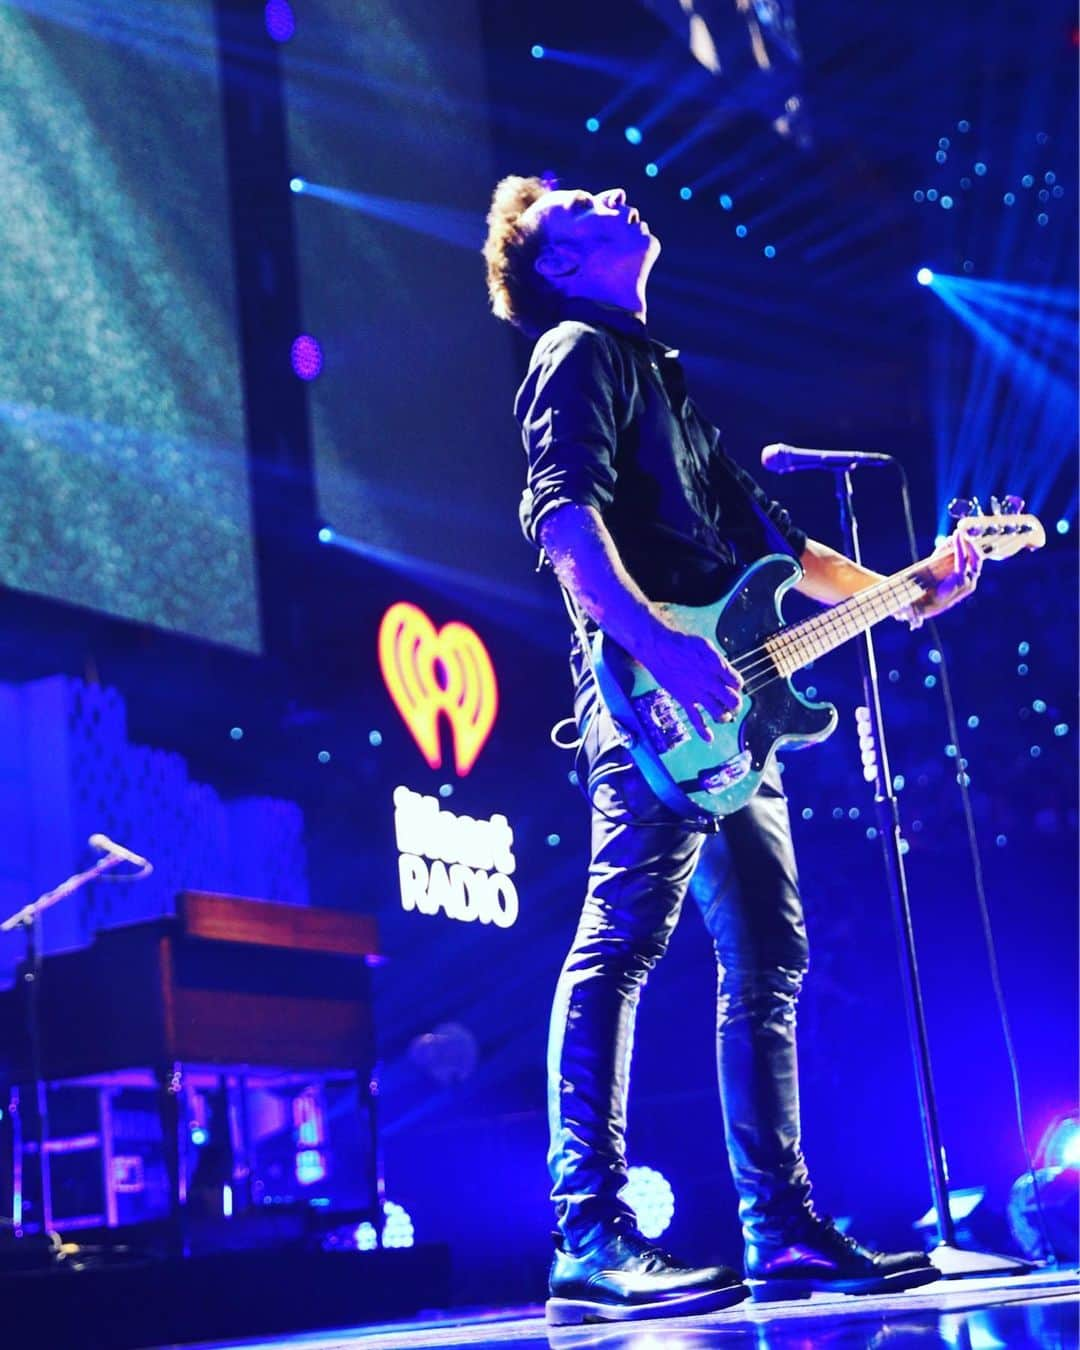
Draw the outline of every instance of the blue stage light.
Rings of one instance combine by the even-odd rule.
[[[945,755],[950,758],[956,758],[958,751],[956,745],[952,744],[947,744],[945,747]]]
[[[576,770],[570,770],[567,775],[567,779],[570,784],[575,787],[579,785],[579,777]]]
[[[382,745],[383,741],[382,733],[376,729],[372,729],[368,735],[368,742],[372,747],[377,748]]]
[[[1050,194],[1047,188],[1041,188],[1038,193],[1039,202],[1046,203],[1050,200]]]
[[[735,233],[738,238],[746,238],[748,231],[746,224],[738,224],[735,228]]]
[[[1030,652],[1030,643],[1026,641],[1021,641],[1018,645],[1017,651],[1019,656],[1027,656]]]
[[[764,247],[763,252],[765,257],[770,259],[776,256],[776,247],[770,244]]]
[[[949,138],[944,136],[939,139],[938,145],[940,150],[948,150],[950,146],[950,142]]]
[[[627,1183],[620,1193],[621,1197],[635,1213],[638,1228],[642,1235],[650,1239],[658,1238],[668,1227],[674,1215],[675,1201],[672,1187],[668,1181],[658,1170],[643,1166],[629,1167]]]
[[[650,162],[645,165],[645,174],[651,178],[658,176],[659,169],[657,164],[653,162]]]
[[[1064,535],[1068,533],[1070,529],[1070,523],[1067,519],[1063,518],[1056,521],[1056,532],[1060,535]]]
[[[931,648],[927,654],[928,659],[930,663],[938,665],[941,664],[942,659],[942,655],[941,651],[935,648]]]
[[[932,689],[936,687],[937,681],[937,677],[931,673],[924,677],[924,686],[928,689]]]
[[[693,195],[692,189],[688,186],[683,185],[680,189],[678,194],[683,201],[687,201],[691,199]]]
[[[332,542],[334,535],[333,529],[323,526],[318,530],[318,539],[320,543],[326,544]]]
[[[967,176],[962,176],[960,180],[961,189],[968,190],[972,187],[972,179]]]
[[[935,158],[938,164],[944,164],[947,160],[947,155],[945,151],[940,149],[935,153]]]
[[[539,44],[534,44],[531,48],[531,54],[534,59],[542,59],[545,55],[545,48]]]
[[[925,191],[918,189],[913,192],[913,198],[916,203],[922,203],[925,199]]]
[[[232,740],[237,741],[241,740],[244,735],[244,731],[242,727],[238,726],[233,726],[230,730],[229,735]]]
[[[1047,171],[1044,175],[1044,182],[1052,186],[1056,180],[1056,174],[1052,171]]]
[[[391,1201],[387,1201],[384,1206],[384,1225],[381,1244],[385,1248],[411,1248],[415,1242],[414,1222],[402,1206]],[[373,1224],[365,1220],[355,1229],[354,1238],[357,1249],[361,1251],[375,1250],[377,1243],[377,1235]]]
[[[1063,737],[1067,735],[1069,731],[1069,727],[1067,723],[1059,723],[1054,726],[1053,730],[1055,737]]]
[[[980,724],[980,718],[974,714],[967,717],[967,725],[969,729],[977,729]]]
[[[838,806],[833,808],[832,814],[833,820],[842,820],[844,817],[844,809]]]
[[[202,1127],[197,1125],[191,1127],[190,1134],[191,1143],[196,1147],[202,1147],[208,1142],[209,1138],[208,1132]]]
[[[454,793],[454,788],[452,784],[448,783],[443,783],[438,790],[438,795],[442,798],[448,798]]]
[[[1037,217],[1037,223],[1041,226],[1047,226],[1049,218],[1046,213],[1040,213]]]
[[[1035,699],[1032,704],[1032,710],[1039,714],[1045,713],[1047,709],[1047,705],[1045,701],[1041,699]]]
[[[718,199],[718,203],[725,211],[729,211],[733,209],[733,198],[727,193],[721,193]]]
[[[932,270],[926,267],[921,267],[916,274],[917,283],[923,286],[928,286],[934,281],[934,274]]]
[[[974,269],[974,264],[972,260],[966,259],[963,263],[963,271],[967,274],[973,273]]]
[[[289,41],[294,36],[296,25],[295,17],[292,7],[287,0],[267,0],[264,9],[264,22],[267,33],[275,41],[281,43]]]
[[[871,826],[866,829],[866,838],[869,840],[874,840],[877,838],[878,832],[876,828]]]
[[[556,833],[550,833],[546,838],[546,842],[548,846],[553,848],[558,847],[561,842],[561,837]]]
[[[631,125],[624,128],[624,135],[627,141],[633,145],[639,145],[642,141],[642,132],[638,127]]]
[[[1034,176],[1030,174],[1026,174],[1021,178],[1021,183],[1024,188],[1029,188],[1033,187],[1034,181]]]
[[[937,189],[931,188],[926,191],[926,197],[928,201],[933,202],[937,201],[938,197]]]
[[[318,752],[317,759],[320,764],[328,764],[331,760],[331,753],[324,749]]]
[[[894,791],[902,791],[906,785],[906,778],[901,774],[894,775],[892,786]]]
[[[987,165],[983,162],[979,161],[974,164],[974,173],[978,176],[984,176],[987,172]]]
[[[296,194],[300,194],[304,191],[305,183],[302,178],[293,176],[290,180],[289,185],[291,191]]]
[[[947,210],[951,209],[954,203],[952,197],[948,195],[942,195],[940,202],[941,207]]]
[[[1004,193],[1003,198],[1004,205],[1010,206],[1014,205],[1016,200],[1015,194],[1012,191]]]
[[[888,678],[891,683],[898,683],[901,677],[899,670],[891,669],[888,673]]]
[[[963,133],[967,133],[970,129],[970,122],[966,119],[961,119],[957,124],[957,130]]]
[[[855,820],[859,819],[861,813],[859,808],[854,806],[849,809],[848,814],[849,819]]]
[[[1017,667],[1017,673],[1021,676],[1027,676],[1029,672],[1029,666],[1025,663],[1020,663]]]
[[[302,380],[309,382],[317,378],[323,368],[323,352],[316,338],[308,334],[301,334],[292,343],[290,355],[292,367],[296,375]]]
[[[813,819],[814,814],[813,809],[809,807],[806,807],[802,809],[801,815],[802,819],[808,821]]]
[[[1030,747],[1029,753],[1032,758],[1037,758],[1041,756],[1042,751],[1041,746],[1035,744]]]
[[[995,843],[997,847],[1002,848],[1006,846],[1007,842],[1007,836],[1003,834],[998,834],[995,839]]]
[[[591,133],[595,133],[599,131],[601,125],[599,119],[595,117],[589,117],[585,123],[586,130]]]

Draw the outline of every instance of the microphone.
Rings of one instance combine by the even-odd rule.
[[[850,470],[863,465],[878,465],[895,463],[894,457],[886,454],[856,451],[847,452],[795,447],[782,443],[765,446],[761,453],[761,463],[764,468],[776,473],[785,473],[807,469]]]
[[[131,863],[146,870],[147,874],[153,870],[152,864],[145,858],[118,844],[102,833],[93,833],[88,840],[89,847]]]

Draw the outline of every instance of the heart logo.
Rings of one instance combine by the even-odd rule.
[[[413,603],[401,602],[391,606],[381,621],[378,638],[379,665],[389,694],[430,767],[441,768],[442,756],[439,738],[439,713],[445,714],[452,731],[456,773],[463,778],[473,766],[494,724],[498,705],[498,690],[492,661],[480,637],[464,623],[452,622],[437,631],[429,617]]]

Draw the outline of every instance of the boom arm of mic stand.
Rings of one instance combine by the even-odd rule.
[[[11,915],[0,924],[0,932],[8,931],[32,924],[35,918],[45,910],[90,882],[123,860],[117,855],[105,854],[93,867],[72,875],[53,889],[44,893],[36,899]]]

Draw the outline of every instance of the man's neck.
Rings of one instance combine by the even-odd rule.
[[[642,323],[646,323],[647,313],[645,278],[640,277],[624,285],[613,285],[610,281],[596,282],[584,277],[578,279],[573,291],[567,294],[567,299],[585,299],[599,305],[614,308],[630,314]]]

